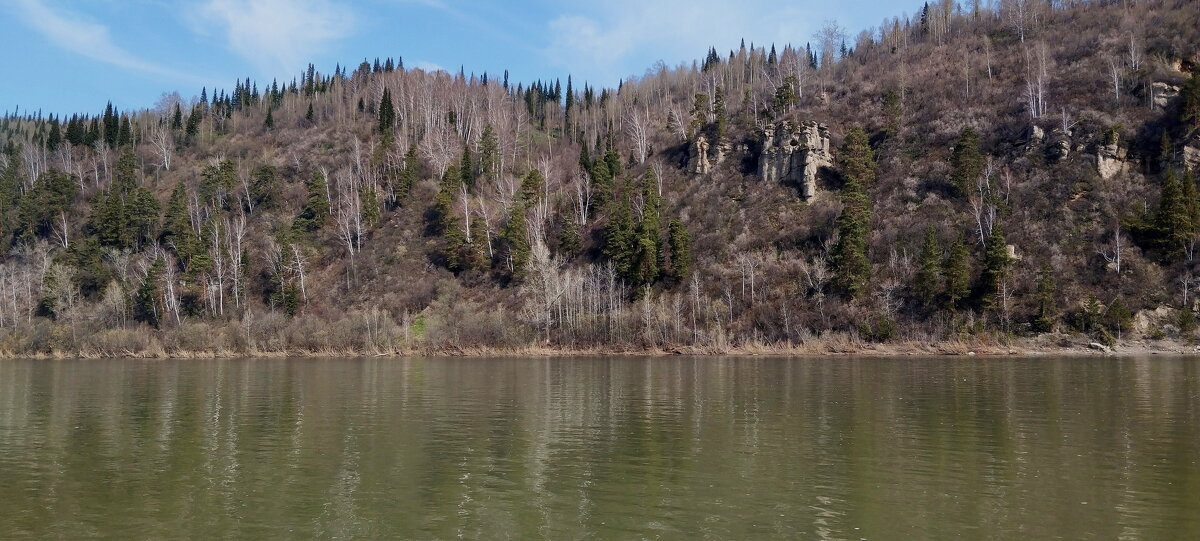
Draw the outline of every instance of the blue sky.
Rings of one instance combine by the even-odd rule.
[[[311,61],[323,72],[332,72],[335,63],[354,66],[364,58],[402,57],[406,67],[441,68],[499,76],[507,68],[513,82],[566,77],[568,73],[597,86],[614,86],[623,78],[642,74],[659,60],[672,65],[701,58],[710,45],[727,54],[744,37],[749,44],[805,43],[826,20],[836,20],[852,36],[914,6],[882,0],[744,0],[737,2],[710,0],[593,0],[588,2],[539,0],[200,0],[191,2],[160,0],[94,0],[87,2],[44,0],[0,0],[0,72],[9,75],[0,86],[0,110],[89,111],[98,113],[109,99],[121,109],[152,106],[164,92],[177,91],[185,97],[198,95],[201,86],[231,88],[235,79],[250,77],[258,81],[291,80]]]

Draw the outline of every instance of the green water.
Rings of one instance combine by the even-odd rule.
[[[379,359],[0,361],[0,538],[223,538],[727,539],[774,538],[907,539],[1200,539],[1200,359],[734,359],[726,358],[486,359]]]

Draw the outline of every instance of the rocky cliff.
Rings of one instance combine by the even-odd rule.
[[[798,187],[803,198],[808,199],[816,194],[818,174],[821,168],[833,166],[828,127],[822,124],[810,121],[797,125],[789,120],[765,127],[762,132],[761,151],[758,164],[758,174],[765,181],[792,184]]]

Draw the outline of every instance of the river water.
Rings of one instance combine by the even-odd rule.
[[[627,539],[632,538],[975,539],[1200,539],[1200,360],[1191,358],[935,359],[619,357],[570,359],[343,359],[0,361],[0,538],[320,538]]]

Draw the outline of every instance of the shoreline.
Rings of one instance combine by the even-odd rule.
[[[1200,346],[1174,340],[1129,340],[1107,347],[1078,337],[1045,336],[1027,339],[1016,339],[1010,343],[966,340],[962,341],[858,343],[815,341],[803,344],[760,344],[720,347],[667,347],[645,348],[610,347],[582,348],[549,346],[400,348],[388,351],[357,349],[308,349],[257,351],[208,350],[86,351],[21,354],[0,351],[0,359],[41,359],[46,360],[127,358],[152,360],[205,359],[334,358],[387,358],[420,357],[428,358],[601,357],[625,356],[650,358],[680,356],[783,357],[860,357],[899,358],[920,356],[937,357],[1038,357],[1059,356],[1082,357],[1200,356]]]

